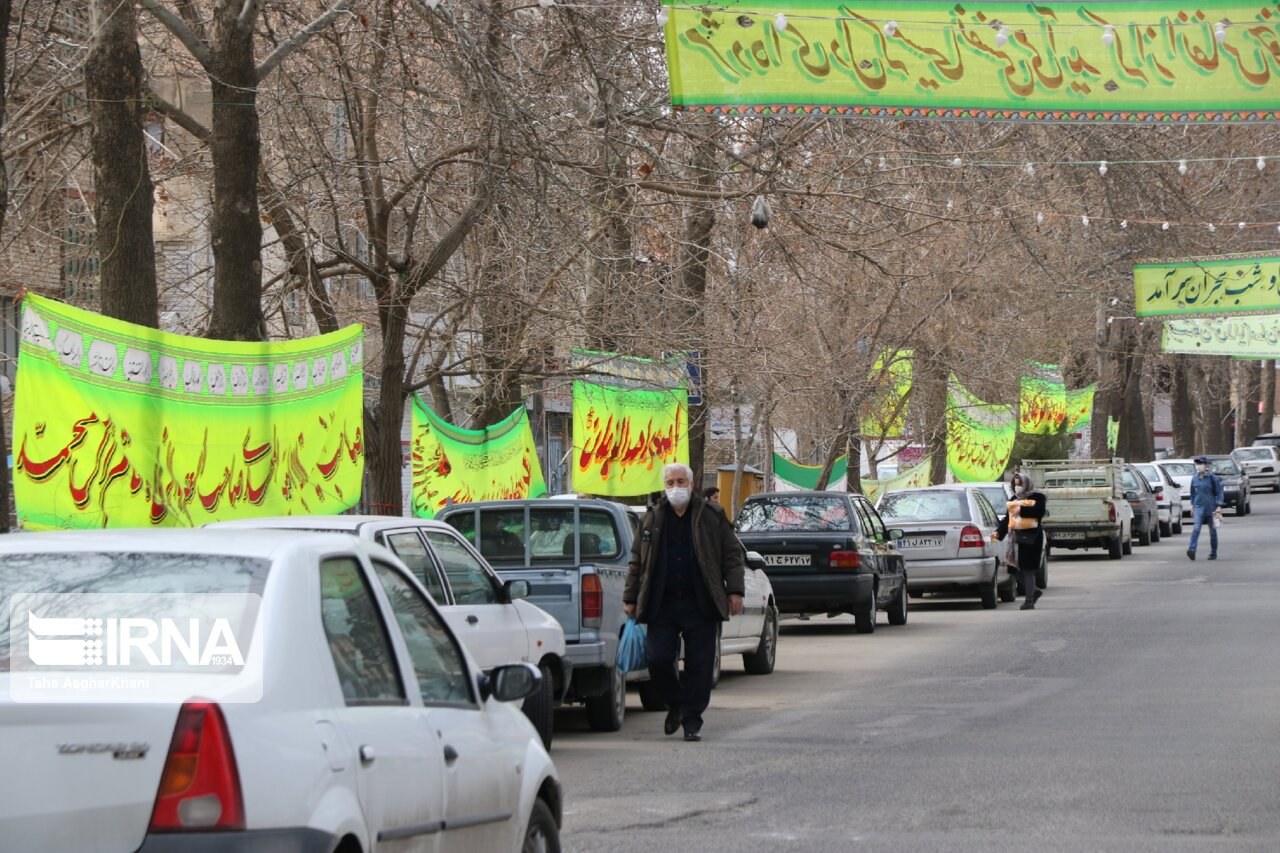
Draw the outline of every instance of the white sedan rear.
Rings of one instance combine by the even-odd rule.
[[[344,536],[301,537],[284,531],[129,531],[16,534],[0,540],[0,763],[14,782],[0,800],[0,847],[13,850],[178,851],[192,850],[419,851],[557,849],[562,796],[554,766],[529,721],[511,704],[538,688],[538,671],[527,663],[501,667],[488,676],[480,675],[421,586],[388,550]],[[227,599],[251,602],[219,632],[219,620],[171,619],[148,609],[177,600],[201,614]],[[179,627],[127,632],[136,621]]]

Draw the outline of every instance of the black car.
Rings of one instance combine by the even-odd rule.
[[[1223,487],[1225,507],[1234,507],[1237,516],[1243,516],[1251,513],[1251,486],[1248,476],[1238,462],[1231,455],[1209,455],[1208,459],[1211,472],[1219,477]]]
[[[1132,534],[1137,537],[1138,543],[1145,546],[1159,541],[1161,536],[1158,517],[1158,500],[1152,487],[1141,473],[1128,464],[1122,467],[1121,478],[1125,498],[1130,504],[1133,511]]]
[[[877,608],[888,611],[890,625],[907,623],[906,573],[903,558],[894,544],[902,531],[888,529],[869,501],[860,495],[837,492],[798,491],[756,494],[748,498],[738,512],[735,528],[745,547],[762,555],[780,612],[802,614],[854,614],[856,631],[867,634],[875,630]]]

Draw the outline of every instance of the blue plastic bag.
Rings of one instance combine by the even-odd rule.
[[[616,663],[619,670],[624,673],[647,669],[646,638],[646,630],[644,625],[638,623],[633,619],[628,619],[623,629],[616,656]]]

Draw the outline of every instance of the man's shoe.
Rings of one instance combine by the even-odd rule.
[[[1196,559],[1196,555],[1195,551],[1191,549],[1187,549],[1186,554],[1189,559],[1194,561]]]
[[[1035,609],[1034,600],[1033,601],[1024,603],[1020,608],[1020,610],[1030,610]]]
[[[681,722],[681,717],[679,708],[672,708],[668,710],[664,723],[663,729],[665,734],[669,736],[673,734],[680,728]]]
[[[701,740],[701,736],[699,732],[686,729],[684,733],[684,740],[687,742],[697,742]]]
[[[1210,560],[1215,560],[1218,558],[1216,554],[1217,553],[1211,553],[1208,558]]]

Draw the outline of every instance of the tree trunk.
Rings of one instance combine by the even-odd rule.
[[[589,290],[586,309],[589,346],[599,350],[621,352],[627,349],[626,342],[620,340],[621,324],[631,319],[629,307],[634,285],[634,252],[631,228],[632,198],[628,188],[628,165],[626,149],[612,138],[614,133],[625,133],[624,127],[613,119],[619,98],[616,90],[607,80],[600,95],[604,113],[599,145],[599,166],[589,179],[595,239],[588,259],[587,269]]]
[[[1230,398],[1230,359],[1207,359],[1204,368],[1205,378],[1197,389],[1201,397],[1204,420],[1201,452],[1215,454],[1230,452],[1232,439],[1229,423],[1231,405]]]
[[[1171,394],[1171,406],[1173,453],[1176,458],[1187,458],[1195,454],[1196,433],[1189,386],[1190,378],[1186,356],[1176,356],[1174,360]]]
[[[1145,461],[1154,457],[1153,438],[1143,407],[1143,376],[1145,361],[1143,336],[1139,330],[1134,329],[1123,336],[1122,354],[1117,359],[1120,370],[1121,385],[1119,391],[1120,419],[1117,440],[1116,455],[1129,461]]]
[[[378,399],[365,409],[366,453],[366,479],[369,505],[373,513],[398,516],[403,514],[403,493],[402,489],[403,457],[402,440],[403,414],[406,397],[404,389],[404,341],[408,310],[398,299],[382,315],[382,358]]]
[[[1260,372],[1260,394],[1262,409],[1260,417],[1260,432],[1265,434],[1273,432],[1276,406],[1276,361],[1270,359],[1261,361]]]
[[[212,117],[210,144],[214,176],[214,194],[210,228],[215,266],[213,310],[207,336],[214,339],[253,341],[265,340],[266,331],[261,302],[262,273],[261,254],[262,232],[257,191],[257,180],[261,145],[256,99],[258,81],[253,49],[253,25],[240,26],[236,21],[243,4],[240,0],[219,0],[213,12],[210,66]]]
[[[930,457],[930,482],[935,485],[946,482],[947,464],[947,427],[946,423],[948,360],[946,352],[941,352],[916,358],[914,366],[918,380],[915,384],[916,399],[920,401],[920,409],[924,431],[923,437]]]
[[[134,3],[115,0],[91,0],[92,37],[84,71],[91,122],[91,141],[95,188],[94,208],[97,225],[97,247],[100,260],[100,306],[104,315],[154,329],[159,326],[155,257],[152,228],[153,192],[143,131],[141,96],[142,65],[137,40],[137,23]]]
[[[1262,374],[1262,363],[1258,361],[1241,361],[1239,367],[1242,383],[1243,396],[1237,408],[1236,447],[1248,446],[1256,435],[1265,430],[1259,430]]]
[[[702,200],[689,200],[685,217],[684,238],[680,250],[680,271],[681,301],[686,307],[684,321],[681,325],[689,349],[700,351],[702,367],[701,386],[704,390],[710,387],[705,368],[709,356],[705,349],[705,304],[709,270],[710,247],[716,220],[716,212],[713,202]],[[704,117],[691,120],[687,129],[693,149],[692,166],[693,188],[710,192],[717,184],[712,147],[700,141],[715,131],[711,120]],[[703,404],[689,407],[689,463],[694,472],[694,483],[702,483],[705,447],[707,407]]]
[[[7,164],[2,154],[7,135],[5,125],[7,105],[7,88],[9,79],[7,73],[7,51],[13,0],[0,0],[0,236],[3,236],[8,199],[8,179]],[[10,475],[8,465],[0,466],[0,533],[8,533],[10,529]],[[0,396],[0,448],[9,448],[3,409],[4,401]]]

